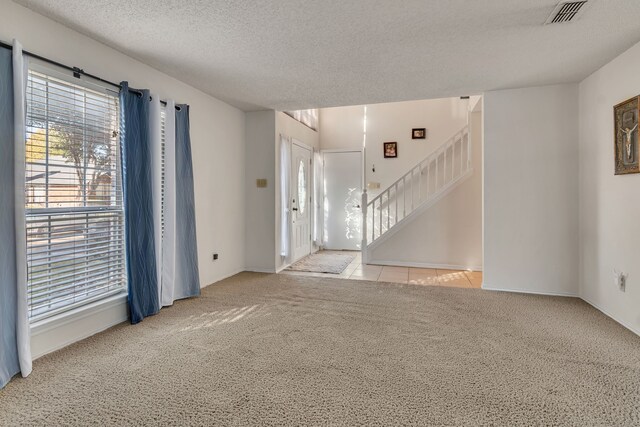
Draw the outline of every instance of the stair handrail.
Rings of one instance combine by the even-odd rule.
[[[460,175],[465,171],[469,170],[471,165],[471,144],[468,137],[469,131],[469,125],[467,124],[445,141],[435,150],[414,166],[407,172],[383,190],[371,200],[368,200],[367,188],[363,188],[362,199],[362,248],[364,260],[366,257],[366,249],[368,245],[382,236],[382,208],[380,216],[380,228],[378,236],[375,235],[375,225],[372,219],[373,233],[371,242],[368,242],[368,236],[367,229],[368,227],[367,218],[370,206],[373,214],[375,216],[374,210],[376,202],[382,207],[383,197],[386,193],[388,201],[392,190],[395,189],[396,199],[398,193],[398,186],[402,181],[403,185],[403,194],[405,198],[403,201],[403,219],[407,216],[406,207],[406,183],[407,177],[411,177],[411,206],[409,210],[409,214],[415,210],[418,206],[414,206],[414,199],[413,177],[417,169],[419,176],[422,176],[423,169],[425,165],[430,166],[435,160],[436,164],[435,184],[433,196],[445,188],[447,173],[446,169],[447,163],[447,159],[446,154],[453,145],[452,160],[451,180],[453,180],[454,168],[453,163],[455,155],[455,146],[460,140]],[[439,173],[438,168],[440,156],[444,154],[445,157],[444,162],[444,168],[443,186],[438,189],[438,183]],[[462,155],[462,149],[465,135],[467,138],[467,148],[466,165],[465,159]],[[418,180],[418,202],[420,202],[421,188],[420,189],[422,179]],[[387,214],[387,232],[391,227],[390,218]],[[397,223],[397,213],[398,205],[396,200],[396,219],[394,225]],[[429,199],[429,189],[427,185],[427,195],[426,199]]]
[[[383,194],[393,188],[404,179],[417,169],[419,169],[424,163],[431,162],[437,157],[440,157],[451,145],[459,140],[458,136],[463,136],[468,133],[468,125],[466,125],[448,139],[437,149],[431,153],[421,161],[419,162],[406,173],[382,191],[368,203],[369,205],[380,199]]]

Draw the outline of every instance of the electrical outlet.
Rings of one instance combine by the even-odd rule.
[[[625,292],[626,288],[626,284],[627,274],[623,272],[620,272],[615,269],[614,270],[614,282],[618,288],[621,292]]]
[[[213,261],[218,260],[219,256],[217,253],[214,253],[213,256],[213,260],[215,260]]]

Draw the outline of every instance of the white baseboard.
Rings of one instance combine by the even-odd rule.
[[[32,356],[34,360],[47,354],[58,350],[96,334],[128,320],[127,296],[123,293],[82,307],[75,311],[61,314],[35,323],[31,325],[31,342]],[[640,336],[640,330],[620,319],[591,301],[574,293],[553,292],[525,289],[519,289],[499,288],[483,282],[482,289],[490,291],[496,291],[542,295],[580,298],[627,329]],[[397,263],[383,264],[383,262],[376,262],[382,265],[416,266],[426,268],[466,269],[466,267],[452,265],[411,263]],[[242,268],[205,286],[205,287],[244,271],[255,271],[259,269]],[[261,273],[275,273],[275,271],[269,271],[262,269]]]
[[[81,307],[76,310],[48,318],[31,325],[31,344],[32,356],[33,360],[96,334],[128,320],[127,294],[123,293]]]
[[[268,269],[263,268],[251,267],[245,267],[243,271],[251,272],[264,273],[276,273],[276,270],[272,268],[266,268]]]
[[[276,269],[276,273],[280,273],[282,271],[286,269],[292,265],[293,264],[289,263],[284,265]]]
[[[234,270],[230,273],[224,274],[218,278],[215,278],[214,280],[207,284],[203,286],[201,286],[201,289],[205,289],[204,288],[223,280],[247,270],[244,269],[246,268],[239,268]]]
[[[508,292],[517,293],[521,293],[541,295],[579,298],[619,324],[639,336],[640,336],[640,330],[617,317],[593,302],[583,296],[573,293],[553,292],[533,290],[511,289],[499,288],[488,285],[483,282],[482,287],[483,290]]]
[[[640,330],[630,325],[625,321],[622,320],[616,316],[613,315],[608,311],[586,298],[581,296],[580,298],[587,303],[596,309],[600,311],[605,315],[621,325],[622,326],[639,336],[640,336]]]
[[[485,282],[483,282],[481,287],[483,290],[494,291],[498,291],[514,293],[519,293],[539,295],[556,296],[576,298],[580,298],[579,294],[567,292],[555,292],[545,291],[526,289],[518,289],[502,288],[489,285]]]
[[[31,342],[32,356],[33,360],[87,338],[128,320],[127,294],[123,293],[81,307],[75,310],[36,322],[31,325]],[[240,268],[201,287],[203,288],[237,274],[246,269]]]
[[[395,266],[403,267],[424,268],[438,269],[461,270],[465,270],[482,271],[482,266],[474,266],[451,264],[428,263],[416,262],[397,261],[375,260],[369,260],[366,264],[372,265]]]

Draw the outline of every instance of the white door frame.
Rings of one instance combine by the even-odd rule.
[[[314,148],[295,138],[291,138],[291,144],[292,148],[291,152],[293,152],[293,145],[297,145],[299,147],[307,150],[311,153],[310,157],[309,174],[310,179],[308,183],[310,187],[311,199],[310,207],[315,206],[315,196],[313,193],[313,179],[315,178],[313,173],[314,169],[313,158]],[[289,235],[290,261],[289,266],[299,260],[294,258],[294,254],[293,241],[294,243],[293,215],[289,215]],[[314,250],[312,234],[309,235],[310,251],[310,255]],[[310,211],[309,220],[311,231],[315,225],[313,222],[313,216]],[[288,201],[289,211],[292,212],[292,194],[290,190],[290,198]],[[290,189],[293,185],[293,181],[290,179]],[[289,161],[293,162],[293,155]]]
[[[365,151],[364,147],[359,149],[349,148],[344,148],[324,149],[319,151],[322,155],[322,171],[323,177],[325,177],[324,163],[324,153],[348,153],[353,152],[361,154],[361,178],[360,176],[361,184],[361,189],[364,193],[365,189],[365,180],[366,172],[365,170],[366,166]],[[322,194],[323,200],[322,206],[324,206],[324,198],[326,198],[326,193],[325,195],[324,190]],[[322,237],[324,243],[324,227],[323,225]],[[365,209],[367,206],[361,206],[361,209]]]

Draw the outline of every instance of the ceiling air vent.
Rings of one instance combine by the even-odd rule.
[[[571,21],[575,19],[580,13],[587,2],[587,0],[581,1],[570,1],[560,2],[555,8],[545,23],[546,24],[562,23],[566,23]]]

